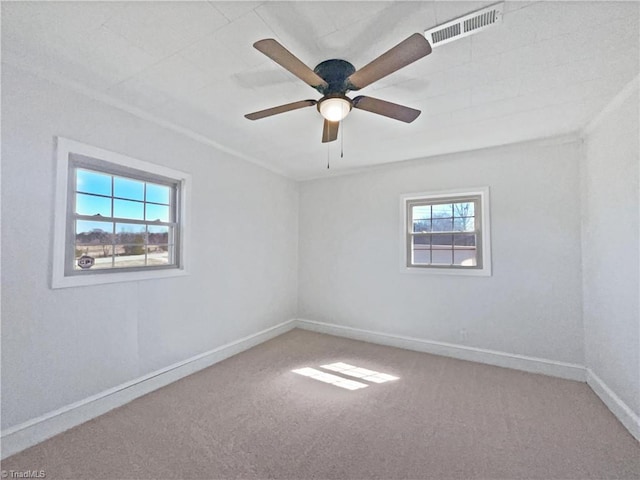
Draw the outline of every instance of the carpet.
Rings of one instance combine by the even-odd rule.
[[[6,459],[2,464],[3,471],[44,470],[47,479],[533,479],[640,479],[640,446],[586,384],[341,338],[296,329],[163,388]],[[352,390],[339,385],[292,372],[308,367],[368,386]],[[366,379],[356,370],[350,375],[320,367],[338,362],[398,378],[380,383]]]

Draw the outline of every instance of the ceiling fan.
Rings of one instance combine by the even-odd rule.
[[[351,63],[340,59],[332,59],[321,62],[312,70],[274,39],[264,39],[252,44],[256,49],[305,82],[323,95],[319,100],[302,100],[244,115],[248,120],[255,120],[298,109],[315,105],[324,119],[322,143],[336,141],[340,121],[354,108],[364,110],[408,123],[413,121],[422,113],[415,109],[367,96],[357,96],[352,99],[346,96],[347,92],[361,89],[431,53],[431,47],[424,35],[416,32],[357,71]]]

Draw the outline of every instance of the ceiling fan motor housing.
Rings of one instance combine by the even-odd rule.
[[[326,81],[328,87],[320,86],[316,87],[319,92],[325,95],[336,94],[340,94],[344,95],[349,89],[347,78],[356,71],[354,66],[349,62],[339,59],[330,59],[320,63],[315,67],[314,72]]]

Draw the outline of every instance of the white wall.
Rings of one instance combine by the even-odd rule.
[[[639,299],[640,294],[639,271],[640,260],[639,255],[639,157],[639,106],[638,84],[637,78],[632,87],[625,90],[588,129],[585,138],[585,162],[582,170],[584,295],[585,363],[636,415],[640,415],[640,322]]]
[[[299,289],[299,314],[301,318],[427,340],[446,342],[579,364],[583,364],[583,335],[581,313],[580,201],[579,180],[580,142],[574,139],[532,143],[457,154],[393,165],[359,174],[305,182],[300,185]],[[404,193],[489,186],[491,198],[493,277],[450,276],[402,273],[400,267],[399,196]],[[466,329],[466,339],[460,334]]]
[[[297,296],[297,251],[298,191],[294,182],[143,120],[3,64],[2,73],[2,429],[7,428],[161,368],[295,317]],[[186,277],[54,290],[49,289],[54,188],[53,137],[59,135],[140,159],[192,173],[192,230],[190,275]]]

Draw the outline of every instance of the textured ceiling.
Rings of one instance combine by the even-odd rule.
[[[328,58],[344,58],[359,68],[406,37],[495,2],[2,2],[2,62],[20,66],[139,110],[246,158],[297,179],[324,175],[328,155],[332,160],[332,172],[579,131],[639,70],[639,2],[506,2],[502,25],[434,49],[432,54],[358,92],[422,110],[422,115],[410,125],[363,111],[353,111],[342,124],[344,158],[340,158],[341,141],[321,145],[322,119],[315,108],[307,108],[253,122],[242,117],[245,113],[321,95],[251,47],[257,39],[275,38],[311,67]]]

